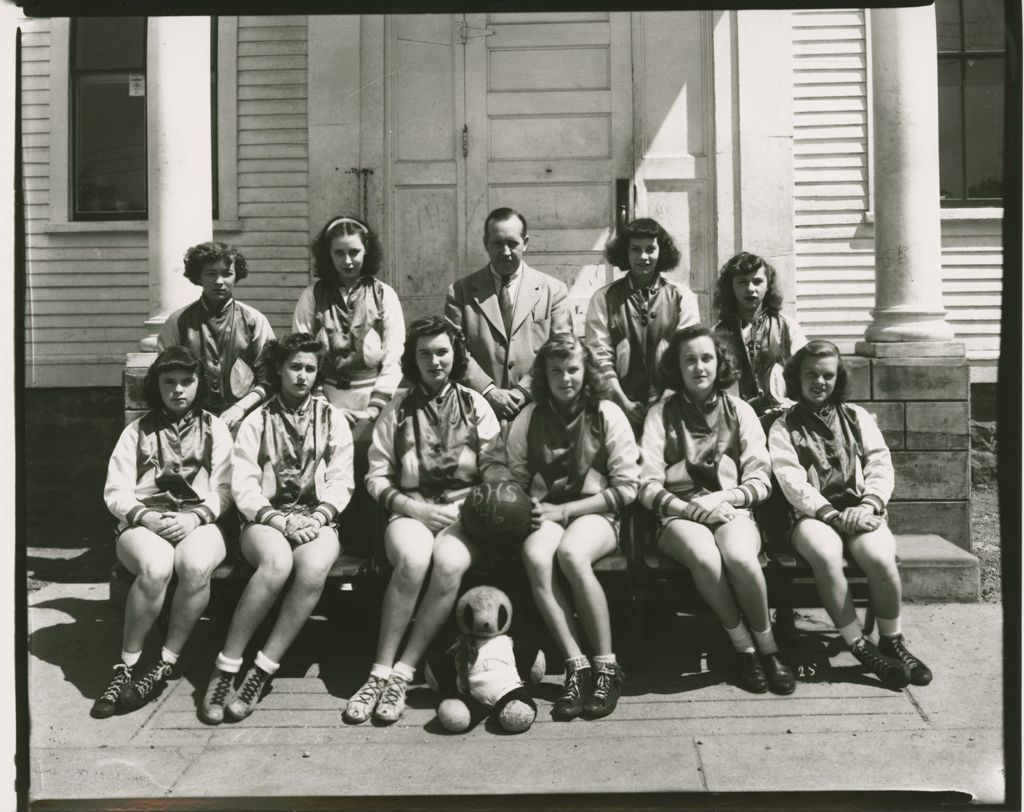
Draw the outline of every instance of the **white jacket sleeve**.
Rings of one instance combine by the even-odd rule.
[[[640,456],[631,426],[625,414],[620,407],[610,401],[601,401],[600,408],[605,421],[605,444],[608,454],[608,486],[602,492],[611,510],[618,512],[636,500],[640,473]]]
[[[585,343],[590,347],[602,378],[616,377],[615,358],[615,349],[612,344],[608,320],[607,301],[604,287],[592,295],[589,303],[585,321]]]
[[[862,407],[851,404],[857,417],[860,428],[864,452],[863,468],[864,480],[864,493],[860,503],[870,506],[876,514],[881,514],[891,497],[894,489],[894,470],[890,452],[878,427],[876,422],[868,411]]]
[[[802,466],[785,424],[785,417],[779,417],[769,431],[769,448],[772,470],[786,499],[797,513],[831,523],[838,517],[839,513],[817,488],[810,483],[806,469]]]
[[[301,293],[298,300],[293,315],[292,324],[292,332],[305,332],[315,336],[313,327],[315,320],[315,304],[313,292],[313,286],[308,286]]]
[[[125,427],[120,436],[110,457],[104,491],[104,501],[109,511],[120,521],[132,526],[136,526],[143,513],[150,509],[137,499],[136,490],[138,479],[136,464],[136,453],[139,429],[139,420],[135,420]]]
[[[210,466],[209,491],[201,504],[188,510],[200,517],[201,523],[212,523],[231,506],[231,463],[233,443],[230,431],[220,418],[212,417],[211,424],[213,439]]]
[[[784,317],[787,324],[789,333],[789,358],[807,343],[807,339],[805,334],[798,322],[795,319]]]
[[[697,297],[689,287],[680,283],[678,285],[682,290],[682,295],[680,305],[680,315],[677,329],[700,324],[700,317]]]
[[[405,340],[405,322],[400,302],[396,293],[390,286],[384,285],[382,301],[383,305],[383,355],[379,372],[374,385],[369,404],[382,409],[395,393],[402,379],[401,362]]]
[[[368,454],[368,469],[365,478],[365,484],[368,494],[384,507],[393,512],[392,501],[402,493],[398,487],[399,467],[394,454],[394,439],[398,414],[397,407],[404,398],[400,396],[387,404],[373,426],[371,442]]]
[[[740,446],[740,484],[731,491],[736,500],[732,503],[738,507],[750,507],[765,501],[771,493],[771,463],[763,428],[752,407],[740,398],[728,396],[735,407],[739,422]]]
[[[324,519],[324,525],[333,522],[349,503],[354,488],[353,451],[353,438],[346,418],[341,410],[331,407],[331,424],[328,450],[324,475],[324,489],[320,496],[320,502],[314,512],[320,513]]]
[[[231,493],[237,509],[247,520],[264,522],[275,513],[262,490],[262,471],[258,463],[258,459],[263,423],[264,410],[258,409],[243,420],[237,432],[233,450],[231,468]]]
[[[664,487],[665,478],[664,447],[665,442],[663,416],[664,399],[655,404],[647,413],[645,420],[641,442],[640,455],[641,460],[640,475],[639,502],[657,514],[663,516],[673,515],[686,516],[689,506],[688,502],[674,495]]]
[[[470,390],[472,396],[477,422],[477,433],[480,443],[477,458],[479,472],[482,481],[491,482],[507,480],[511,478],[511,474],[506,464],[505,446],[500,423],[488,401],[480,393]]]
[[[527,459],[528,449],[528,430],[532,413],[535,409],[535,403],[530,403],[516,416],[510,427],[506,444],[506,454],[507,466],[514,481],[529,494],[532,477],[528,467]]]

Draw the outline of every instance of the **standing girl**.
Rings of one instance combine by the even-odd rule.
[[[406,689],[428,645],[452,609],[463,575],[481,551],[468,537],[459,519],[459,506],[471,488],[481,482],[508,479],[499,422],[484,396],[456,382],[466,370],[467,356],[460,330],[440,317],[424,317],[411,324],[401,362],[403,373],[414,385],[391,400],[374,427],[366,484],[368,492],[391,514],[384,537],[385,554],[394,569],[383,600],[381,624],[375,658],[368,680],[349,701],[343,716],[347,722],[364,722],[371,714],[385,724],[396,721],[404,712]],[[428,568],[432,572],[408,640],[399,657],[399,647],[411,621]]]
[[[266,350],[267,377],[276,396],[244,420],[236,438],[233,459],[232,492],[243,522],[240,538],[241,555],[255,570],[239,600],[203,701],[202,713],[205,720],[216,725],[227,715],[236,720],[250,715],[281,660],[319,600],[327,576],[341,549],[334,521],[349,501],[352,490],[352,436],[343,414],[313,393],[322,365],[323,351],[319,342],[308,334],[299,333],[271,343]],[[291,576],[292,580],[268,637],[233,697],[230,692],[246,647]]]
[[[523,544],[523,558],[537,605],[548,627],[566,657],[566,675],[563,693],[554,703],[553,714],[557,719],[572,719],[584,712],[590,717],[604,717],[615,710],[625,676],[612,650],[611,627],[607,599],[593,571],[593,563],[616,550],[620,511],[635,500],[639,470],[638,452],[629,422],[620,408],[602,397],[605,389],[591,352],[573,334],[553,336],[541,347],[532,367],[532,400],[515,419],[507,441],[508,465],[514,479],[534,498],[533,530]],[[594,646],[593,668],[584,653],[574,615],[577,611],[586,636]],[[560,576],[568,582],[571,599],[560,581]]]
[[[689,568],[697,589],[724,627],[736,651],[740,673],[740,685],[751,692],[793,693],[795,681],[789,665],[781,658],[770,626],[766,584],[758,559],[760,534],[749,509],[769,496],[769,461],[763,429],[749,404],[724,392],[736,377],[730,357],[708,329],[700,326],[682,329],[672,339],[658,370],[674,394],[654,405],[648,413],[643,432],[640,501],[658,516],[661,529],[657,549]]]
[[[382,252],[378,238],[365,223],[350,217],[334,217],[324,226],[312,244],[313,268],[317,281],[302,292],[294,311],[292,331],[309,333],[319,338],[328,354],[323,375],[323,391],[330,403],[343,410],[357,440],[364,436],[368,439],[373,422],[394,393],[401,379],[400,365],[405,329],[401,306],[394,290],[377,278],[382,265]]]
[[[187,349],[175,346],[160,353],[144,378],[144,394],[151,411],[126,426],[110,458],[104,493],[105,505],[118,520],[116,550],[119,561],[136,577],[128,593],[120,663],[115,665],[111,682],[92,707],[92,716],[106,719],[118,709],[135,710],[161,690],[193,628],[209,601],[209,576],[225,555],[224,539],[214,521],[230,504],[231,434],[223,422],[201,408],[207,381],[202,363]],[[158,661],[133,682],[133,673],[146,637],[162,608],[170,579],[175,572],[179,576],[171,607],[169,627]]]
[[[715,293],[715,307],[720,317],[713,330],[739,364],[738,393],[761,416],[770,413],[773,419],[787,402],[782,367],[793,353],[806,343],[805,335],[795,320],[789,319],[781,313],[782,298],[777,288],[775,269],[761,257],[747,252],[741,252],[726,262],[719,275]]]
[[[234,246],[218,242],[205,242],[187,249],[184,260],[186,278],[203,289],[197,301],[173,313],[165,322],[158,336],[158,350],[176,346],[187,347],[202,361],[208,394],[205,408],[217,414],[233,431],[246,415],[268,398],[266,382],[259,379],[260,362],[267,343],[275,338],[269,322],[260,311],[233,298],[234,285],[248,275],[246,259]]]
[[[901,582],[896,563],[895,540],[885,520],[885,508],[894,488],[894,473],[890,453],[872,416],[862,407],[844,402],[847,377],[838,348],[829,341],[813,340],[796,353],[786,366],[785,379],[789,396],[798,399],[771,428],[769,439],[773,471],[797,518],[791,535],[794,548],[810,563],[821,600],[853,655],[890,687],[928,684],[933,676],[927,667],[907,650],[900,628]],[[849,585],[843,573],[843,551],[848,552],[867,576],[871,603],[876,613],[880,637],[877,647],[864,636],[855,611]]]
[[[655,374],[658,362],[672,336],[678,329],[698,324],[700,320],[696,296],[685,285],[668,280],[662,275],[679,265],[680,254],[671,237],[655,219],[643,218],[633,221],[606,246],[605,255],[609,262],[627,273],[622,278],[603,287],[591,298],[585,325],[585,341],[593,350],[601,376],[607,380],[610,396],[624,411],[638,437],[648,408],[662,393]]]

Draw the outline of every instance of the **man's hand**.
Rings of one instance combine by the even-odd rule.
[[[495,387],[487,392],[486,398],[494,410],[497,417],[501,420],[510,420],[514,418],[520,409],[521,403],[521,397],[516,390],[506,390]]]

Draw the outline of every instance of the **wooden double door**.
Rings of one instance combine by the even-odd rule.
[[[380,185],[389,279],[400,295],[407,320],[441,311],[446,288],[453,280],[486,264],[481,232],[487,212],[499,206],[512,206],[528,218],[530,239],[525,261],[567,283],[574,322],[580,331],[590,294],[613,277],[601,254],[618,220],[632,215],[638,164],[634,151],[634,15],[626,13],[391,15],[384,22],[383,176]]]

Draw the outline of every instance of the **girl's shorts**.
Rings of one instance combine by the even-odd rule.
[[[696,524],[702,524],[680,516],[658,516],[658,536],[672,521],[690,521]],[[735,513],[736,517],[744,517],[754,521],[753,515],[751,510],[746,508],[736,508]]]

